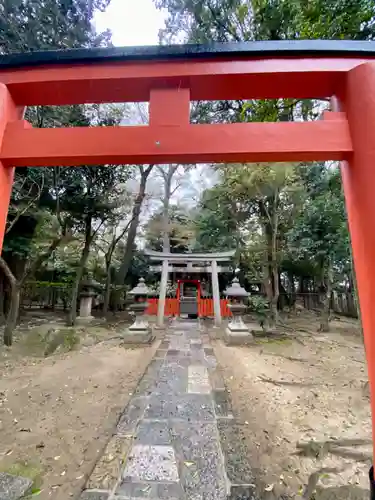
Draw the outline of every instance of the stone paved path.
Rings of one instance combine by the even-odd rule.
[[[238,467],[238,450],[233,448],[232,441],[240,438],[236,433],[236,426],[233,420],[230,404],[222,381],[216,370],[216,360],[207,335],[201,332],[197,321],[179,321],[168,331],[119,422],[116,435],[110,445],[113,453],[126,456],[120,468],[120,478],[105,490],[95,483],[95,470],[87,489],[81,496],[81,500],[128,500],[132,499],[175,500],[202,500],[253,499],[252,474],[248,467]],[[236,479],[237,472],[241,470],[241,478]]]

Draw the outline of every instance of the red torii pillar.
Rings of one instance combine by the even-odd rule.
[[[359,299],[368,369],[372,414],[373,436],[375,436],[375,63],[370,62],[358,66],[348,72],[346,78],[346,84],[340,96],[340,108],[346,113],[349,124],[353,148],[353,154],[349,162],[342,162],[341,170],[348,218]],[[375,494],[373,478],[373,470],[370,471],[373,499]]]
[[[6,229],[6,224],[12,188],[14,176],[15,168],[11,166],[4,166],[0,159],[0,249],[2,249],[4,237]],[[0,149],[7,124],[20,119],[23,115],[24,107],[18,107],[14,102],[6,86],[0,82]]]

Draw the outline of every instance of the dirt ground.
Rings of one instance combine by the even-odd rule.
[[[254,345],[247,347],[227,347],[220,341],[214,341],[215,353],[222,368],[225,381],[232,398],[235,415],[242,424],[249,453],[257,477],[262,478],[262,489],[273,493],[270,498],[343,499],[368,500],[368,470],[371,463],[371,416],[367,385],[367,375],[364,350],[358,324],[354,321],[342,318],[331,322],[331,333],[317,333],[318,319],[312,315],[288,321],[288,327],[281,336],[257,337]]]
[[[79,331],[83,340],[69,352],[59,349],[49,357],[41,357],[35,337],[35,330],[45,330],[46,322],[41,319],[38,326],[28,325],[25,332],[17,332],[15,346],[10,349],[0,346],[0,368],[2,375],[0,382],[0,470],[33,477],[34,489],[40,499],[52,498],[58,500],[77,497],[111,435],[120,413],[130,397],[153,354],[154,347],[127,348],[121,345],[121,340],[114,338],[115,327],[108,328],[103,325]],[[23,340],[28,336],[34,338],[33,342]]]

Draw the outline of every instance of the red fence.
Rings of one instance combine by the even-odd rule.
[[[214,315],[213,299],[200,299],[198,302],[198,311],[199,317],[213,317]],[[167,298],[165,306],[165,316],[177,316],[179,313],[179,303],[178,299],[174,298]],[[151,315],[157,315],[158,303],[158,298],[152,298],[148,300],[149,305],[147,311],[146,309],[146,314]],[[227,299],[220,299],[221,313],[221,317],[228,317],[232,315],[228,307],[228,303]]]

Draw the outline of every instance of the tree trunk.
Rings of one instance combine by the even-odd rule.
[[[269,239],[267,223],[262,216],[263,220],[261,227],[263,235],[264,243],[264,251],[263,278],[263,285],[264,291],[266,295],[269,306],[268,323],[269,328],[272,329],[275,325],[274,321],[273,300],[272,272],[270,264],[270,250]],[[262,212],[262,204],[260,204],[261,215],[265,215]]]
[[[3,277],[1,275],[0,282],[0,322],[1,324],[5,324],[6,319],[5,318],[5,309],[4,311],[5,303],[5,290]]]
[[[135,199],[133,207],[126,245],[123,260],[118,272],[116,282],[117,285],[124,285],[130,266],[133,255],[134,247],[134,242],[136,237],[142,205],[146,194],[147,179],[154,165],[150,165],[146,170],[141,170],[141,178],[138,193]]]
[[[169,218],[169,210],[171,194],[172,180],[175,169],[170,165],[167,175],[165,176],[163,204],[163,238],[162,236],[163,244],[163,252],[167,253],[171,252],[170,251]]]
[[[12,346],[13,332],[17,322],[18,317],[19,303],[19,288],[17,285],[17,281],[11,270],[5,260],[0,256],[0,266],[9,283],[10,287],[10,305],[6,321],[4,332],[4,344],[8,346]]]
[[[92,223],[91,216],[87,216],[86,224],[85,237],[85,243],[82,252],[75,279],[72,290],[71,300],[71,304],[67,322],[68,326],[74,326],[75,324],[77,313],[77,304],[79,289],[80,284],[90,251],[90,247],[92,242],[91,227]]]
[[[279,290],[279,275],[277,262],[273,260],[271,267],[272,285],[271,313],[274,326],[276,326],[279,320],[278,302],[280,293]]]
[[[293,272],[288,271],[288,293],[290,300],[290,305],[292,310],[296,311],[296,294],[294,277]]]
[[[265,248],[265,262],[263,267],[264,281],[264,286],[265,288],[270,310],[269,319],[269,328],[273,329],[278,322],[278,310],[277,306],[280,292],[279,291],[279,272],[277,258],[277,244],[278,226],[277,201],[278,193],[275,193],[274,197],[270,200],[270,204],[272,212],[268,211],[265,204],[262,200],[259,204]]]
[[[103,309],[103,314],[106,315],[108,314],[110,300],[111,290],[111,268],[110,261],[108,262],[107,260],[106,265],[106,276],[105,291]]]
[[[17,283],[14,283],[11,287],[10,308],[8,314],[4,331],[4,344],[7,346],[11,346],[13,342],[13,332],[16,327],[19,313],[20,299],[20,289]]]
[[[13,274],[8,265],[1,257],[0,260],[0,267],[3,271],[10,285],[10,304],[4,332],[4,343],[7,345],[12,345],[12,337],[13,331],[16,326],[19,314],[20,300],[20,292],[28,276],[33,275],[40,267],[44,261],[48,259],[53,252],[62,242],[63,238],[60,237],[53,240],[53,241],[47,250],[36,258],[29,267],[25,269],[23,275],[18,281]]]
[[[26,268],[19,282],[20,289],[24,285],[26,280],[29,276],[33,276],[37,270],[39,270],[41,266],[52,254],[60,245],[65,237],[61,236],[54,239],[46,251],[38,256],[31,264],[30,266]]]
[[[272,312],[274,319],[275,324],[279,323],[278,322],[278,306],[277,308],[280,293],[279,284],[279,272],[277,254],[278,223],[278,198],[279,194],[278,190],[276,190],[273,198],[271,220],[270,226],[271,236],[271,265],[272,271],[273,289],[272,308]]]
[[[329,332],[330,330],[329,319],[330,321],[330,311],[332,288],[333,276],[333,272],[332,268],[330,264],[328,264],[324,281],[325,292],[323,296],[323,309],[319,329],[320,332]]]

